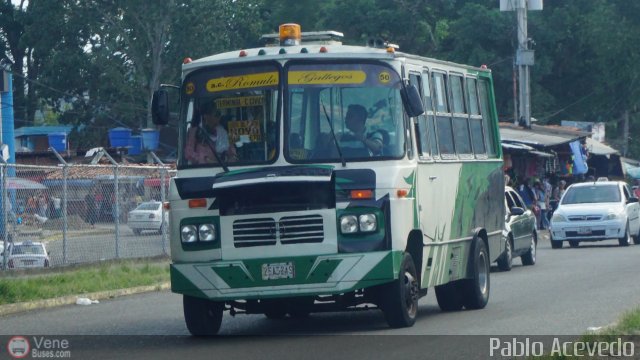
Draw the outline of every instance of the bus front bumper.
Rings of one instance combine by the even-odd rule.
[[[201,263],[172,263],[170,269],[172,292],[218,301],[275,298],[299,296],[338,294],[390,282],[397,278],[403,255],[401,251],[385,251],[381,252],[278,258],[271,258],[243,260],[216,261]]]

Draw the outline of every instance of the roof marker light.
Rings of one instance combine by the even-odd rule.
[[[321,53],[327,53],[328,51],[326,47],[322,46],[319,51]]]
[[[239,57],[245,57],[247,56],[247,52],[245,50],[241,50],[239,54]]]
[[[302,48],[300,52],[303,53],[308,53],[308,49],[306,48]]]
[[[260,49],[258,53],[258,55],[265,55],[266,53],[266,51],[264,49]]]
[[[279,50],[279,54],[284,54],[288,53],[286,51],[286,49],[282,48]]]
[[[395,48],[391,47],[387,47],[386,52],[389,53],[395,53]]]
[[[193,60],[189,57],[185,57],[183,60],[183,64],[187,64],[192,62]]]

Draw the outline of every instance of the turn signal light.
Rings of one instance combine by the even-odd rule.
[[[408,190],[406,189],[399,189],[398,188],[397,193],[398,198],[403,198],[407,196],[408,194]]]
[[[202,198],[198,198],[200,199],[190,199],[188,202],[189,208],[202,208],[206,207],[207,201],[206,203],[206,199]]]
[[[352,199],[369,199],[373,198],[373,191],[371,190],[352,190],[350,194]]]

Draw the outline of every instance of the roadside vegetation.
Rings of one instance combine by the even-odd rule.
[[[160,284],[169,281],[169,271],[168,260],[164,259],[158,260],[144,259],[146,260],[129,260],[113,261],[97,264],[85,265],[44,272],[25,273],[18,271],[9,271],[0,273],[0,305],[16,303],[74,295],[80,295],[94,292]]]

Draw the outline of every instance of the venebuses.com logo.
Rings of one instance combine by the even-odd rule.
[[[29,339],[23,336],[12,336],[7,343],[6,348],[9,355],[15,359],[21,359],[29,356],[32,358],[70,358],[71,354],[69,341],[66,339],[54,339],[41,336],[34,336]]]
[[[18,359],[25,358],[30,352],[30,344],[27,338],[20,336],[14,336],[7,342],[7,350],[10,355],[14,358]]]

